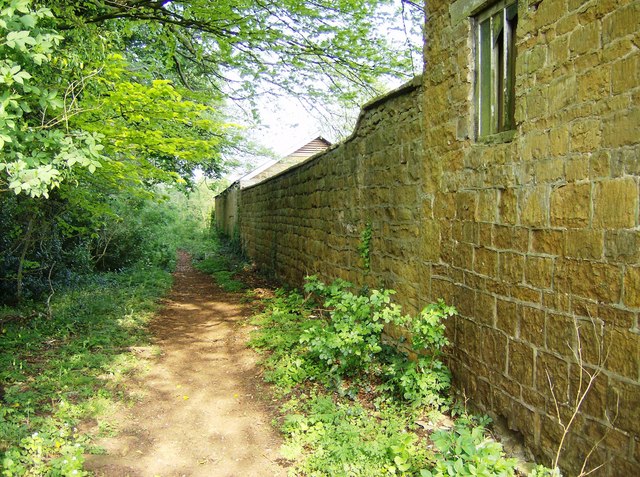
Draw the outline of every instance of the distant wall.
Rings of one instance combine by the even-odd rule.
[[[528,447],[548,465],[556,451],[562,432],[556,414],[556,402],[565,423],[580,388],[580,364],[572,351],[580,344],[584,369],[593,373],[599,366],[598,349],[602,343],[606,359],[566,441],[562,464],[574,476],[595,444],[589,467],[605,464],[594,476],[640,475],[640,134],[640,51],[637,46],[640,1],[520,0],[516,68],[516,131],[513,140],[492,145],[473,139],[473,68],[470,11],[482,6],[483,0],[429,1],[424,77],[364,107],[353,137],[333,149],[242,193],[239,229],[244,250],[263,268],[296,285],[307,273],[397,289],[397,299],[412,312],[440,297],[457,307],[461,315],[447,323],[452,346],[450,362],[457,384],[477,406],[501,417],[523,436]],[[371,269],[365,272],[358,250],[360,235],[368,222],[372,226]]]
[[[240,193],[240,187],[238,183],[235,183],[215,197],[215,211],[216,227],[227,235],[228,237],[233,238],[239,233],[238,224],[238,220]]]

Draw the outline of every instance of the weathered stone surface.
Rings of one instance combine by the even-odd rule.
[[[598,260],[602,259],[603,251],[603,230],[581,229],[571,229],[566,232],[566,239],[565,256],[571,258]]]
[[[594,226],[606,228],[632,228],[636,226],[638,214],[638,203],[639,199],[638,184],[636,180],[632,178],[606,180],[595,184],[594,209]]]
[[[542,257],[530,255],[526,257],[525,268],[525,282],[537,288],[551,289],[552,285],[554,269],[554,264],[553,259],[546,257]]]
[[[640,267],[630,267],[626,269],[624,277],[624,294],[623,301],[625,305],[636,308],[640,308]]]
[[[534,353],[532,348],[527,344],[509,340],[509,353],[508,360],[509,364],[508,368],[509,376],[516,380],[517,382],[529,387],[533,386],[534,360]]]
[[[640,231],[632,230],[614,230],[605,232],[605,257],[610,260],[615,261],[620,261],[632,264],[640,262]]]
[[[522,225],[535,226],[542,226],[547,225],[548,219],[549,204],[548,199],[548,188],[544,186],[539,186],[524,192],[522,199],[522,204],[521,221]]]
[[[573,183],[557,188],[551,192],[550,214],[552,226],[571,227],[583,227],[589,225],[591,210],[591,184],[587,183],[577,184]]]

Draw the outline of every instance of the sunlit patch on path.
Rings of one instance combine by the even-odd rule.
[[[120,434],[98,442],[109,454],[88,457],[87,468],[101,477],[194,476],[272,476],[285,475],[285,471],[277,463],[280,438],[271,426],[268,404],[256,364],[256,355],[245,347],[247,331],[242,325],[243,308],[236,296],[226,293],[212,283],[211,278],[191,268],[189,256],[181,252],[173,289],[164,307],[151,326],[155,344],[161,350],[150,362],[150,371],[130,385],[132,391],[141,396],[139,402],[118,417]]]

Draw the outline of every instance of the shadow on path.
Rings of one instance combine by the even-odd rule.
[[[107,449],[108,455],[88,456],[86,467],[98,476],[110,477],[199,476],[215,477],[246,476],[284,476],[287,472],[277,463],[280,438],[271,425],[266,392],[257,367],[255,353],[246,347],[248,330],[243,325],[243,308],[236,295],[225,293],[206,275],[194,270],[186,253],[180,252],[172,290],[164,306],[150,325],[155,343],[161,350],[160,356],[151,360],[149,373],[128,384],[128,388],[144,396],[138,403],[118,416],[119,432],[118,437],[103,439],[97,444]]]

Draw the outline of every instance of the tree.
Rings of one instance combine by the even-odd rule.
[[[381,27],[394,0],[216,0],[0,0],[0,226],[9,232],[0,239],[0,283],[8,298],[12,292],[20,296],[26,275],[34,277],[32,289],[42,288],[46,279],[74,268],[87,268],[89,262],[97,260],[113,242],[110,227],[136,215],[129,212],[160,183],[178,183],[188,188],[196,168],[209,176],[220,177],[234,152],[247,147],[240,129],[226,116],[225,103],[251,100],[261,94],[283,92],[314,100],[322,97],[349,102],[362,98],[362,92],[375,95],[381,77],[409,75],[410,52],[394,50]]]
[[[41,2],[51,8],[59,21],[60,31],[94,26],[98,31],[118,29],[120,47],[128,52],[132,60],[139,61],[162,77],[177,80],[189,89],[208,88],[226,97],[243,98],[254,93],[282,89],[294,94],[311,95],[329,92],[347,99],[360,89],[373,89],[377,79],[384,75],[403,76],[410,74],[411,48],[397,51],[390,47],[388,32],[383,26],[389,23],[389,16],[398,13],[378,8],[392,5],[394,0],[315,0],[302,2],[298,0],[227,0],[214,2],[207,0],[172,1],[166,0],[57,0]]]
[[[99,137],[86,131],[72,131],[59,126],[64,122],[65,102],[56,89],[50,88],[57,78],[39,72],[44,71],[62,37],[38,26],[39,20],[52,15],[47,9],[31,10],[28,0],[13,0],[10,5],[0,4],[0,29],[4,32],[0,38],[0,154],[0,190],[7,188],[18,194],[24,192],[32,197],[47,196],[50,188],[59,185],[65,170],[80,166],[93,171],[100,165],[98,161],[102,147],[99,143]]]

